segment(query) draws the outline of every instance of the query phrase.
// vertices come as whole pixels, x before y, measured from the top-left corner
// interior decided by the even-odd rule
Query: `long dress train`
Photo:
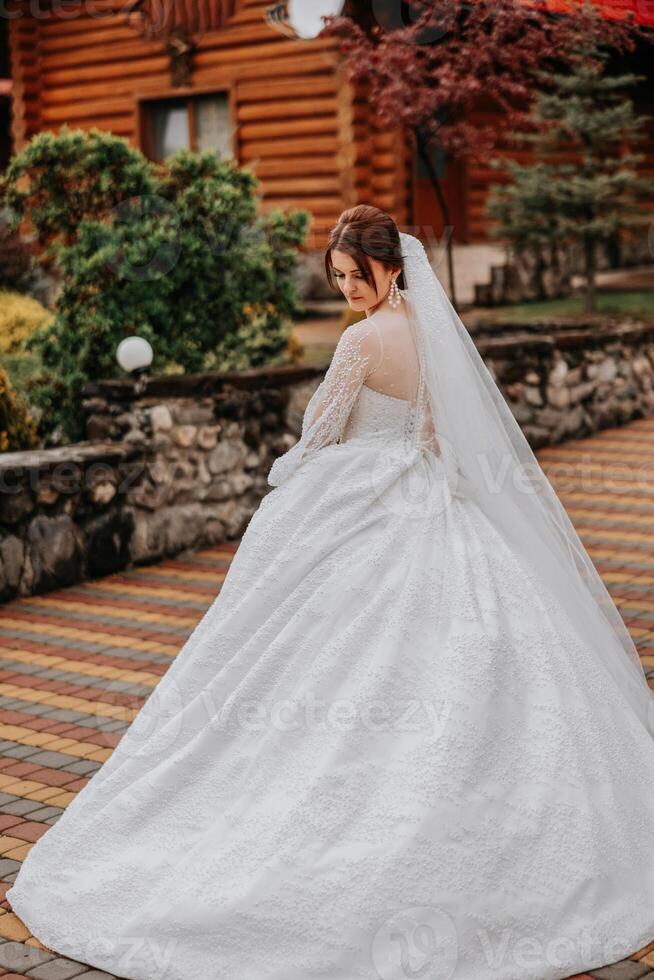
[[[373,363],[368,321],[345,333],[312,411],[339,391],[341,428],[311,455],[283,474],[251,519],[219,594],[109,758],[50,830],[32,848],[6,898],[41,942],[63,954],[133,980],[403,980],[556,980],[624,958],[654,938],[654,740],[563,611],[472,499],[449,494],[438,455],[407,450],[402,437],[415,406],[399,374],[393,395],[379,387],[398,357]],[[407,506],[407,487],[428,477],[441,487],[429,508]]]

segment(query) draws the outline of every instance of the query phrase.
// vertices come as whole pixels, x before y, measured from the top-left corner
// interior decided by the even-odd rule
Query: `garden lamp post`
[[[134,390],[136,395],[142,394],[147,383],[148,371],[153,359],[153,350],[149,342],[142,337],[131,336],[122,340],[116,349],[116,358],[120,367],[131,375],[135,382]]]

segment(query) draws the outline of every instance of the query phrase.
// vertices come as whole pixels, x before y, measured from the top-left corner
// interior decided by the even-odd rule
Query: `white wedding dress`
[[[286,453],[271,468],[272,489],[251,519],[219,594],[109,759],[29,853],[7,899],[32,932],[53,950],[132,980],[404,980],[552,980],[620,960],[654,939],[654,741],[610,674],[580,640],[570,619],[471,498],[448,491],[437,451],[407,449],[404,436],[415,408],[416,362],[399,314],[378,313],[348,329],[306,414],[330,420],[308,454]],[[436,486],[425,507],[424,480]]]

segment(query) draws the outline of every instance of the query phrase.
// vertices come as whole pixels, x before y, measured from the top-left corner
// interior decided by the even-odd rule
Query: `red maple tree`
[[[404,127],[426,166],[444,221],[451,300],[457,305],[452,254],[453,229],[443,191],[432,160],[432,148],[438,147],[452,158],[487,159],[499,136],[510,128],[529,127],[528,114],[535,92],[549,70],[592,60],[593,46],[605,46],[620,52],[633,50],[638,36],[648,36],[631,11],[615,8],[608,17],[606,4],[597,0],[559,0],[555,10],[546,3],[521,0],[415,0],[378,3],[372,0],[367,17],[327,17],[321,36],[336,35],[349,79],[365,84],[369,107],[383,124]],[[471,120],[471,113],[482,102],[502,112],[484,126]]]

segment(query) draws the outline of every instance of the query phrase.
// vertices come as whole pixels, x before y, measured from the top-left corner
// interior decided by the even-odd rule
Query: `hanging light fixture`
[[[274,4],[266,10],[265,19],[270,26],[289,37],[305,39],[316,38],[324,27],[323,17],[332,16],[338,16],[342,11],[346,0],[284,0],[286,1]]]

